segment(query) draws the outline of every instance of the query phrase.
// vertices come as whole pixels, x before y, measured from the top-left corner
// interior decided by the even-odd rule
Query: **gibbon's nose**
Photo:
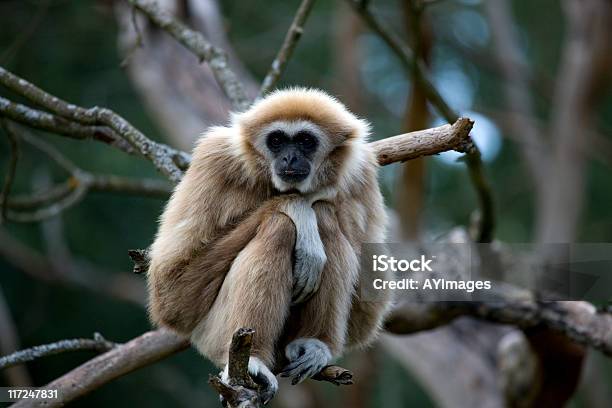
[[[295,165],[298,160],[297,156],[292,152],[290,152],[290,153],[283,157],[283,164],[284,164],[289,168],[290,168]]]

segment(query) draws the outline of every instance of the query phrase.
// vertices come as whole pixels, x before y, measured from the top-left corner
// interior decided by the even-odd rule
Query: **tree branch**
[[[182,23],[177,20],[169,13],[161,9],[156,1],[146,0],[128,0],[130,4],[142,12],[154,23],[167,32],[186,48],[199,58],[200,62],[206,61],[211,69],[218,83],[231,102],[234,109],[239,110],[244,110],[250,105],[251,101],[246,95],[244,88],[236,75],[229,66],[227,56],[224,50],[214,46],[199,32],[192,30]]]
[[[80,397],[121,376],[153,363],[187,348],[189,344],[187,340],[168,330],[162,329],[148,332],[126,343],[117,346],[105,353],[96,357],[46,385],[43,389],[59,389],[59,398],[55,400],[33,400],[29,399],[21,400],[12,406],[14,408],[37,407],[60,407]]]
[[[14,121],[33,128],[80,140],[97,140],[115,147],[129,154],[134,153],[134,148],[128,143],[117,135],[108,127],[91,125],[92,126],[84,126],[61,117],[42,111],[30,108],[24,105],[13,102],[0,96],[0,114]]]
[[[261,98],[268,93],[275,87],[283,72],[288,62],[291,57],[296,46],[303,33],[303,27],[314,4],[314,0],[303,0],[298,9],[291,25],[286,35],[283,43],[268,72],[261,85],[258,98]]]
[[[66,102],[48,93],[19,77],[0,67],[0,83],[9,89],[57,115],[83,125],[102,125],[108,127],[128,142],[143,156],[150,160],[155,166],[160,171],[172,181],[177,182],[181,179],[183,173],[181,169],[189,162],[188,155],[162,144],[154,142],[149,139],[126,120],[109,109],[98,107],[86,109]]]
[[[470,119],[464,118],[459,118],[453,125],[444,125],[439,127],[407,133],[400,135],[379,140],[371,143],[371,145],[376,153],[380,165],[387,165],[396,162],[402,162],[424,156],[438,154],[445,151],[454,150],[462,150],[466,144],[470,143],[469,133],[472,129],[473,123]]]
[[[79,168],[53,146],[7,121],[4,126],[6,132],[16,138],[20,138],[44,153],[71,175],[66,182],[53,186],[45,191],[36,193],[31,196],[12,197],[6,204],[7,209],[6,214],[7,219],[17,222],[36,222],[56,215],[79,202],[89,191],[100,191],[117,192],[145,196],[166,198],[172,192],[172,186],[165,181],[153,179],[132,179],[111,175],[95,175]]]
[[[118,345],[107,340],[98,333],[94,333],[93,339],[68,339],[48,344],[36,346],[28,349],[21,350],[6,356],[0,357],[0,370],[17,365],[32,361],[39,358],[62,353],[72,351],[90,350],[91,351],[105,352],[110,350]]]
[[[393,334],[409,334],[438,327],[460,316],[471,316],[502,324],[510,324],[523,329],[539,326],[544,326],[562,333],[569,338],[578,343],[598,350],[608,356],[612,356],[612,315],[605,312],[598,312],[590,303],[581,301],[568,301],[546,302],[536,300],[532,297],[527,299],[514,297],[511,291],[498,293],[495,301],[487,302],[431,302],[417,306],[418,309],[412,308],[413,305],[404,305],[397,308],[387,319],[385,329]]]
[[[22,400],[16,403],[12,408],[41,407],[60,407],[92,391],[117,378],[188,348],[189,344],[188,340],[166,329],[150,331],[123,344],[117,345],[107,352],[96,357],[48,384],[40,389],[58,389],[59,399],[51,401],[31,400]],[[327,381],[336,384],[350,384],[352,377],[349,371],[337,366],[327,366],[314,379],[321,381]],[[234,361],[234,368],[242,370],[245,353],[248,341],[243,344],[245,333],[240,331],[235,334],[232,344],[236,347],[233,351],[234,355],[238,359]],[[215,389],[220,381],[213,380]]]

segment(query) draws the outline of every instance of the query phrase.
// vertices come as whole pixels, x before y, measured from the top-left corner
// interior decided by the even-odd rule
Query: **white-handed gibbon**
[[[294,383],[313,376],[346,348],[368,344],[379,330],[388,303],[361,301],[359,287],[359,259],[362,242],[383,242],[386,218],[383,201],[377,182],[377,161],[367,142],[369,125],[352,114],[340,102],[321,91],[310,89],[290,89],[273,92],[246,111],[232,115],[230,126],[211,128],[197,143],[190,166],[165,208],[156,238],[151,248],[148,275],[150,317],[155,324],[169,327],[190,337],[192,345],[220,367],[226,366],[231,335],[242,326],[256,329],[248,371],[264,387],[266,401],[273,396],[279,386],[273,372],[293,378]]]

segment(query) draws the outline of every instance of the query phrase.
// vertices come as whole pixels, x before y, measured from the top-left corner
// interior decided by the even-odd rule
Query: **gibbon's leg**
[[[341,231],[333,205],[325,202],[317,202],[313,206],[317,216],[319,233],[327,254],[327,261],[323,270],[319,287],[311,299],[291,311],[298,316],[298,326],[294,328],[296,336],[285,348],[285,356],[290,363],[281,371],[281,376],[293,377],[292,383],[298,383],[314,375],[330,362],[332,356],[340,354],[344,345],[352,296],[358,275],[358,260],[349,242]]]
[[[393,303],[390,293],[386,299],[381,299],[374,301],[365,301],[361,299],[361,289],[358,283],[356,292],[353,297],[348,325],[346,346],[350,348],[357,348],[366,346],[374,340],[379,332],[385,317],[390,310]],[[392,275],[388,272],[388,279]]]
[[[256,235],[236,257],[224,281],[216,300],[208,314],[192,333],[191,340],[198,350],[220,366],[227,363],[229,347],[233,333],[241,327],[253,328],[255,332],[249,365],[249,371],[254,380],[263,386],[265,399],[270,399],[275,393],[278,387],[277,380],[270,370],[274,363],[274,351],[277,340],[281,334],[289,312],[293,280],[292,275],[292,254],[295,242],[295,225],[286,215],[279,212],[273,212],[263,219]]]

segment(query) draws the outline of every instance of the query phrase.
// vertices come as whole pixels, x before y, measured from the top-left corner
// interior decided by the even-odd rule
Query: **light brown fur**
[[[148,275],[151,319],[155,324],[167,326],[191,337],[193,344],[204,354],[219,365],[225,364],[232,333],[240,327],[253,327],[256,331],[253,354],[270,367],[281,365],[283,345],[299,337],[314,337],[326,343],[334,355],[340,355],[345,347],[367,344],[377,334],[387,304],[361,302],[358,293],[359,258],[362,242],[381,242],[384,238],[385,211],[376,178],[377,162],[366,141],[368,125],[351,114],[337,101],[320,91],[293,89],[274,93],[256,104],[246,112],[234,115],[230,126],[213,128],[201,138],[194,150],[192,164],[175,190],[162,216],[158,233],[151,250],[151,263]],[[331,187],[336,194],[331,198],[316,202],[313,206],[327,257],[319,288],[307,302],[291,308],[292,256],[296,232],[294,224],[282,211],[283,205],[295,198],[294,194],[280,194],[274,189],[268,164],[254,146],[254,139],[269,122],[296,119],[312,121],[325,131],[333,148],[320,165],[310,187],[311,192]]]

